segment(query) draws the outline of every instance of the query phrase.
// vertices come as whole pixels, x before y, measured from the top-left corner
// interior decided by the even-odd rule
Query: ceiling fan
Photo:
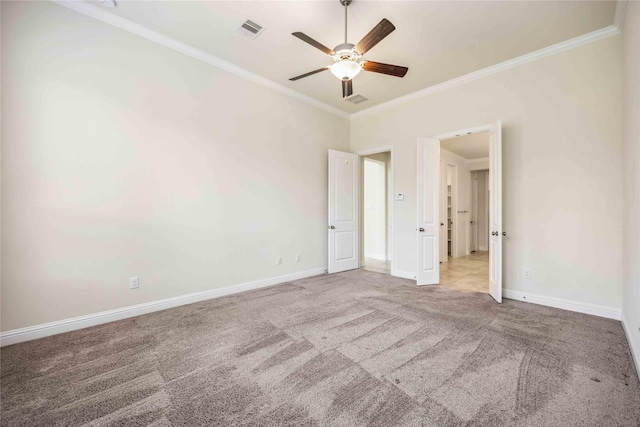
[[[345,99],[353,94],[352,79],[362,70],[400,77],[404,77],[408,70],[406,67],[381,63],[361,59],[364,54],[395,30],[395,26],[386,19],[382,19],[358,44],[354,45],[347,42],[347,9],[353,0],[338,0],[344,6],[345,14],[345,42],[336,46],[333,50],[330,49],[301,32],[294,32],[292,35],[327,54],[334,60],[334,64],[288,79],[294,81],[329,69],[336,77],[342,81],[342,92]]]

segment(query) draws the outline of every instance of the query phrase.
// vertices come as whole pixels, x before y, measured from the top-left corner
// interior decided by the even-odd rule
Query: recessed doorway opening
[[[489,289],[489,151],[490,136],[488,132],[480,132],[475,134],[452,137],[441,141],[441,167],[445,168],[441,173],[441,188],[442,200],[440,236],[441,250],[440,284],[455,289],[488,293]]]
[[[362,265],[364,269],[381,273],[391,274],[390,213],[389,204],[391,187],[390,183],[391,171],[391,152],[382,152],[363,156],[362,183],[363,196],[362,205],[362,245],[364,257]]]

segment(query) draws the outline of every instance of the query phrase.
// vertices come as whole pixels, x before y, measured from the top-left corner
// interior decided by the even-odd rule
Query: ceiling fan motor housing
[[[333,50],[335,52],[333,57],[336,62],[342,60],[350,60],[355,61],[362,56],[355,50],[355,45],[348,43],[338,44]]]

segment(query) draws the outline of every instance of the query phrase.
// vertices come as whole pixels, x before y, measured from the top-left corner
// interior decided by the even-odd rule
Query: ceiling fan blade
[[[353,94],[352,80],[343,80],[342,83],[342,88],[343,98],[345,98],[345,99]]]
[[[304,74],[288,79],[291,81],[295,81],[308,76],[309,76],[326,70],[330,68],[328,66],[320,69],[318,69]]]
[[[399,77],[404,77],[408,71],[407,67],[400,66],[387,64],[371,61],[366,61],[363,65],[363,70],[373,72]]]
[[[355,50],[362,55],[363,55],[369,50],[377,44],[395,30],[395,26],[391,22],[386,19],[383,19],[355,46]]]
[[[316,48],[322,51],[328,55],[332,55],[334,54],[333,50],[332,50],[321,44],[305,34],[301,32],[293,32],[292,35],[307,43]]]

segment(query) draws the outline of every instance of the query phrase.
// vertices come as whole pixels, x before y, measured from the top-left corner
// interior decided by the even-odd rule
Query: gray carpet
[[[462,292],[441,287],[416,287],[413,282],[373,272],[359,270],[333,275],[324,275],[3,348],[1,354],[2,426],[321,426],[640,426],[640,388],[620,322],[508,300],[498,306],[486,294]]]

